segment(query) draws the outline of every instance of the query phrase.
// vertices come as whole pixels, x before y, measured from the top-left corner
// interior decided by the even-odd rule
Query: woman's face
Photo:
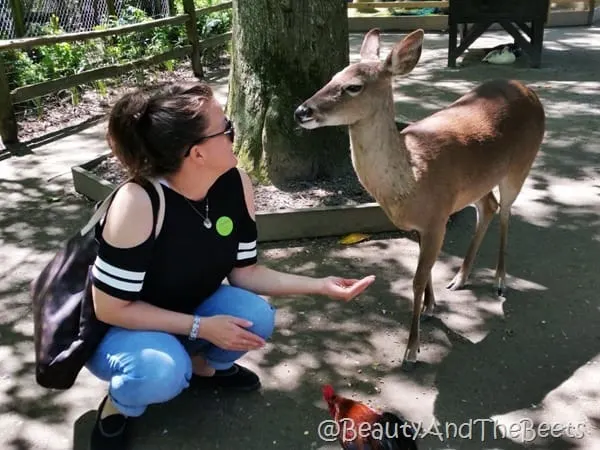
[[[224,114],[222,108],[218,102],[213,98],[208,105],[207,111],[208,125],[203,134],[205,136],[214,136],[205,140],[198,144],[205,158],[205,163],[207,167],[219,172],[224,172],[236,166],[238,161],[232,150],[233,144],[233,123],[228,128],[228,119]]]

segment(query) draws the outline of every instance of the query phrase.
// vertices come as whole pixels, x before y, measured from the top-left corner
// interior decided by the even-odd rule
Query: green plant
[[[232,27],[232,11],[230,10],[219,11],[197,17],[197,24],[199,35],[201,40],[209,37],[226,33],[230,31]],[[218,61],[219,57],[227,50],[227,43],[219,46],[205,50],[202,55],[203,65],[211,65]]]
[[[44,45],[27,51],[13,50],[3,52],[10,89],[21,87],[71,75],[102,66],[120,64],[129,61],[165,52],[183,45],[187,45],[187,36],[184,25],[155,28],[135,33],[81,41]],[[230,9],[197,16],[197,29],[201,40],[231,31],[232,13]],[[108,29],[112,27],[144,22],[152,20],[144,11],[134,6],[128,5],[122,10],[119,17],[110,17],[106,23],[94,29]],[[55,35],[64,33],[58,16],[52,15],[48,23],[31,30],[32,35]],[[216,48],[204,51],[202,56],[204,64],[210,65],[228,49],[228,45],[224,44]],[[81,87],[76,87],[55,95],[69,95],[73,104],[77,104],[81,99]],[[91,82],[90,87],[97,90],[104,97],[107,93],[107,84],[110,80]],[[18,106],[35,109],[40,115],[44,104],[39,98]],[[219,3],[215,0],[194,0],[197,8],[207,7]],[[136,71],[129,75],[142,84],[145,79],[144,71]],[[175,61],[167,61],[160,66],[164,70],[171,71],[175,69]],[[178,13],[183,11],[181,0],[175,0],[175,7]]]

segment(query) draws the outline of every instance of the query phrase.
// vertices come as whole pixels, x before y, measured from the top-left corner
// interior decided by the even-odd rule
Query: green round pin
[[[224,236],[224,237],[230,235],[233,230],[233,223],[232,219],[226,216],[222,216],[217,220],[216,225],[216,229],[219,235]]]

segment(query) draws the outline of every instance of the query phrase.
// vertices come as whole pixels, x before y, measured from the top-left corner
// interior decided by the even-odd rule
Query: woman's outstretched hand
[[[321,294],[328,296],[331,298],[340,300],[349,301],[360,294],[376,280],[374,274],[360,279],[349,279],[332,276],[327,277],[322,280]]]

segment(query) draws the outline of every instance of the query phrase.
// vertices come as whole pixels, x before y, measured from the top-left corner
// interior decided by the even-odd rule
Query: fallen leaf
[[[352,233],[348,235],[347,235],[340,239],[339,243],[346,245],[350,245],[358,243],[363,241],[369,238],[371,236],[361,233]]]

